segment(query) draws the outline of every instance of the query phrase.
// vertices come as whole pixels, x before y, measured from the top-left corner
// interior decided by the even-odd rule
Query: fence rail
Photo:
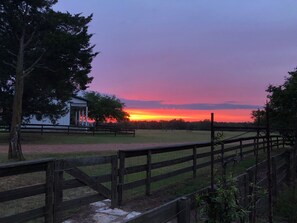
[[[151,184],[160,181],[182,174],[191,172],[194,178],[196,175],[198,170],[207,167],[211,165],[211,161],[206,159],[211,156],[211,152],[205,152],[202,150],[211,147],[211,143],[200,143],[198,144],[189,144],[166,147],[162,147],[149,149],[131,150],[121,150],[118,152],[120,169],[119,174],[119,203],[121,204],[124,198],[125,191],[131,190],[136,188],[145,186],[145,194],[149,195],[151,192]],[[214,151],[214,155],[219,155],[220,157],[214,160],[214,163],[224,162],[224,160],[233,159],[237,157],[242,160],[244,156],[252,153],[255,154],[257,150],[266,150],[266,136],[261,137],[249,137],[222,141],[216,146],[220,147]],[[270,144],[271,148],[280,148],[280,146],[285,144],[279,136],[275,135],[270,137]],[[170,152],[175,152],[179,153],[179,157],[154,162],[153,160],[158,160],[158,155],[164,153],[168,153]],[[124,179],[130,176],[129,175],[143,172],[144,179],[138,179],[128,182]],[[158,173],[158,169],[181,164],[185,164],[183,167],[171,170],[170,169],[165,173]],[[133,164],[127,165],[129,159],[142,156],[144,159],[143,164]]]
[[[177,223],[187,223],[191,222],[191,212],[196,206],[196,201],[195,199],[197,195],[207,194],[211,187],[207,187],[183,197],[176,199],[161,206],[153,209],[131,219],[125,221],[125,223],[162,223],[167,222],[173,219],[177,219]],[[284,183],[290,183],[294,179],[296,171],[297,171],[296,166],[296,151],[292,149],[292,150],[287,151],[273,157],[272,158],[273,162],[272,163],[273,188],[275,201],[279,192],[278,188]],[[241,204],[246,208],[248,208],[253,191],[252,185],[254,184],[255,178],[255,170],[260,167],[262,168],[266,166],[266,161],[264,161],[259,164],[251,167],[246,170],[246,172],[236,177],[239,190]],[[263,185],[267,183],[267,175],[258,178],[256,185],[263,187]],[[255,201],[257,208],[261,208],[259,206],[268,200],[265,198],[261,198]],[[254,210],[250,210],[252,214],[255,214]],[[293,172],[294,176],[291,176]],[[183,203],[183,205],[179,204]]]
[[[51,198],[52,198],[52,175],[53,159],[43,159],[45,160],[30,161],[1,165],[0,168],[0,178],[5,177],[21,174],[31,173],[38,172],[42,171],[46,176],[46,183],[32,186],[28,186],[11,190],[0,192],[0,202],[3,202],[22,198],[29,197],[40,194],[45,194],[46,199],[43,207],[35,209],[22,213],[10,216],[0,218],[0,223],[14,222],[16,223],[20,222],[24,222],[41,217],[44,217],[46,222],[52,222],[51,214],[52,210]]]
[[[188,144],[173,146],[134,150],[120,150],[117,155],[113,156],[55,160],[49,159],[34,161],[29,161],[0,165],[0,178],[28,173],[42,172],[45,177],[45,182],[34,185],[20,187],[0,192],[0,203],[38,195],[45,195],[44,206],[36,209],[14,215],[3,217],[0,216],[0,223],[5,222],[23,222],[41,217],[45,218],[45,222],[59,222],[64,211],[100,200],[103,198],[111,198],[113,207],[122,203],[124,198],[124,193],[135,188],[144,187],[146,196],[152,193],[152,185],[157,182],[185,173],[189,173],[195,178],[198,170],[210,166],[211,162],[209,159],[211,153],[207,152],[211,144],[209,143],[198,143],[196,144]],[[255,154],[256,149],[262,150],[266,148],[265,137],[249,137],[222,141],[217,144],[217,148],[214,153],[221,156],[213,162],[219,163],[227,159],[237,157],[242,160],[246,154]],[[91,189],[96,193],[82,197],[68,200],[63,199],[65,190],[76,189],[86,187]],[[100,167],[94,167],[94,165],[108,165],[107,169],[94,176],[83,170],[83,168],[88,168],[100,170]],[[270,141],[270,145],[275,148],[280,148],[280,146],[285,144],[280,136],[271,136]],[[282,174],[286,169],[285,165],[288,161],[281,166],[276,166],[275,169]],[[131,181],[127,181],[128,175],[143,173]],[[167,155],[171,153],[179,155],[175,157]],[[165,168],[166,172],[155,172]],[[133,161],[143,161],[137,164]],[[178,208],[176,210],[182,211],[184,209]],[[278,180],[283,180],[284,175]],[[290,162],[294,162],[291,157]],[[160,154],[164,156],[159,157]],[[281,159],[277,157],[274,159]]]
[[[21,213],[10,216],[2,217],[0,215],[0,223],[17,222],[26,222],[26,221],[42,217],[45,219],[45,222],[60,222],[64,211],[107,198],[112,200],[111,204],[114,208],[117,203],[117,156],[109,156],[105,157],[95,157],[71,159],[60,159],[62,160],[47,159],[35,161],[28,161],[2,165],[0,167],[0,178],[23,174],[39,172],[45,173],[45,183],[32,185],[0,192],[0,202],[5,202],[40,195],[45,195],[45,205],[42,207]],[[65,190],[86,186],[97,192],[96,194],[89,195],[77,198],[65,200],[63,198],[63,194]],[[110,173],[99,176],[91,176],[77,167],[81,167],[97,165],[104,165],[106,164],[110,164]],[[71,175],[73,179],[65,179],[65,173]],[[110,181],[111,187],[108,188],[102,184],[106,183]]]
[[[21,127],[21,132],[24,133],[35,133],[40,134],[42,135],[47,133],[62,134],[88,134],[92,135],[103,134],[108,134],[116,136],[119,135],[130,135],[135,136],[135,129],[123,128],[112,127],[104,126],[93,127],[89,126],[80,126],[60,125],[38,124],[23,124]],[[9,126],[0,126],[0,133],[8,133],[10,128]]]

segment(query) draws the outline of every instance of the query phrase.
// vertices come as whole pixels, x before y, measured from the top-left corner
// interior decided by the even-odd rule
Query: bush
[[[215,191],[204,196],[197,196],[196,199],[197,203],[197,207],[200,208],[200,216],[208,219],[204,222],[213,223],[228,223],[240,220],[240,222],[245,222],[248,215],[248,212],[240,205],[239,200],[239,191],[236,184],[236,179],[233,177],[224,177],[218,181],[217,187]]]
[[[275,208],[275,216],[285,220],[287,222],[297,222],[297,211],[296,213],[297,207],[297,199],[296,182],[295,185],[294,185],[283,190],[278,196],[277,202]]]

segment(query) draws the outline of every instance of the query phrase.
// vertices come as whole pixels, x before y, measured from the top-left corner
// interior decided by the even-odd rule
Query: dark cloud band
[[[220,110],[241,109],[257,109],[263,106],[253,105],[243,104],[229,103],[231,102],[214,104],[202,103],[181,104],[166,104],[162,101],[153,101],[135,100],[121,99],[125,104],[127,108],[152,109],[175,109],[196,110]]]

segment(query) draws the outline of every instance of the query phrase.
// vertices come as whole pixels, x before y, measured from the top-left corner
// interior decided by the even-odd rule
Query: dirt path
[[[117,151],[121,149],[139,149],[156,147],[163,146],[172,145],[176,145],[176,143],[134,143],[132,144],[68,144],[46,145],[34,145],[26,144],[22,145],[23,152],[26,153],[35,153],[39,152],[48,153],[57,153],[78,152],[94,152],[113,151]],[[8,145],[0,145],[0,153],[7,153],[8,147]]]

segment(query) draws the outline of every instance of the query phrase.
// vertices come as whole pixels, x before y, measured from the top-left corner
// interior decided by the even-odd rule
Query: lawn
[[[210,140],[210,132],[204,131],[182,131],[172,130],[168,131],[150,130],[137,130],[136,137],[128,136],[117,136],[99,135],[95,136],[83,135],[56,135],[48,134],[44,135],[28,134],[23,134],[23,144],[32,145],[37,145],[41,144],[46,145],[65,144],[110,144],[115,144],[119,143],[126,144],[141,143],[145,144],[158,143],[193,143],[206,142]],[[197,178],[191,180],[192,176],[190,172],[160,181],[152,183],[152,188],[153,194],[162,188],[171,196],[179,196],[196,190],[209,184],[209,167],[205,167],[197,172]],[[41,196],[36,196],[31,199],[23,199],[0,204],[0,216],[21,212],[44,204],[44,198]],[[44,174],[36,173],[32,174],[26,174],[18,176],[8,177],[0,183],[0,191],[10,190],[14,188],[29,184],[30,185],[44,182]],[[56,158],[75,157],[101,155],[109,155],[117,151],[109,152],[79,152],[57,153],[50,153],[39,152],[26,154],[26,158],[29,160],[50,157]],[[170,152],[152,156],[152,163],[173,159],[192,154],[192,149],[181,152]],[[83,196],[95,192],[87,188],[78,188],[64,191],[64,199],[66,200],[74,198],[78,196]],[[186,167],[191,165],[191,161],[184,163],[153,170],[151,176],[156,176],[162,174],[181,168]],[[91,175],[101,175],[110,171],[109,167],[86,167],[82,170]],[[128,200],[144,194],[145,187],[140,187],[124,192],[124,199]],[[253,155],[241,162],[233,171],[237,174],[244,171],[249,166],[254,164]],[[143,165],[146,161],[146,157],[134,157],[126,160],[126,166]],[[145,172],[141,172],[124,176],[126,183],[145,178]],[[237,132],[224,132],[224,139],[241,134]],[[0,139],[3,146],[7,146],[7,135],[0,135]],[[6,153],[0,153],[0,162],[7,162]],[[209,147],[199,149],[199,153],[209,151]],[[209,160],[208,156],[207,158],[200,159],[200,163]],[[65,173],[66,180],[72,178]],[[241,137],[251,136],[252,132],[249,134]],[[108,183],[106,186],[109,187]]]
[[[22,134],[22,144],[29,149],[23,149],[26,160],[31,160],[35,159],[52,157],[53,158],[76,157],[99,155],[107,155],[116,154],[117,148],[122,149],[130,148],[132,144],[135,148],[154,147],[161,144],[190,143],[210,142],[210,131],[198,131],[176,130],[137,130],[135,137],[128,135],[120,135],[116,136],[112,135],[101,135],[73,134],[68,135],[66,134],[52,134],[48,133],[43,135],[34,133],[26,133]],[[8,162],[7,158],[8,142],[8,134],[1,133],[0,136],[0,163]],[[224,139],[242,134],[240,132],[226,132],[224,132]],[[254,133],[248,133],[250,134],[243,135],[243,137],[254,135]],[[62,145],[58,148],[53,145]],[[89,149],[91,145],[93,145],[93,149]],[[64,148],[68,145],[68,149]],[[81,149],[83,145],[85,149]],[[30,151],[29,150],[34,147],[36,147]],[[43,151],[43,147],[47,147]]]
[[[43,135],[35,133],[22,133],[22,144],[44,144],[48,145],[55,144],[113,144],[121,143],[123,144],[142,143],[185,143],[202,142],[206,142],[210,141],[210,131],[200,131],[178,130],[136,130],[136,136],[134,137],[130,135],[116,135],[118,136],[103,134],[98,134],[94,136],[90,134],[70,134],[70,135],[59,133],[61,134],[54,134],[48,133]],[[8,134],[0,134],[0,145],[5,145],[8,141]],[[225,138],[228,138],[241,133],[235,132],[229,132],[225,131],[224,134]]]

